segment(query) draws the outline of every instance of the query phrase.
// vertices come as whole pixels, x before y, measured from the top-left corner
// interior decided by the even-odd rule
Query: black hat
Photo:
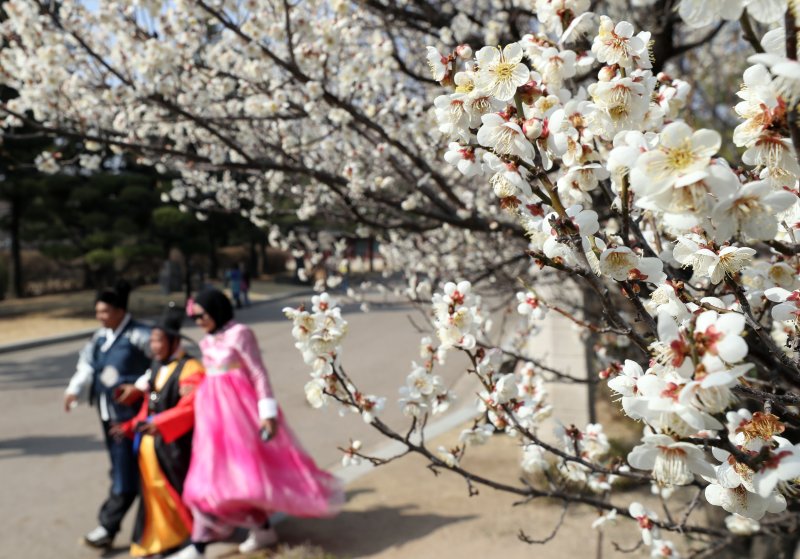
[[[170,302],[160,317],[156,322],[153,328],[164,331],[168,336],[175,337],[180,337],[180,332],[185,315],[185,310],[178,306],[174,302]]]
[[[195,297],[194,302],[202,307],[209,316],[214,320],[215,324],[214,332],[224,327],[234,316],[232,304],[226,295],[218,289],[212,288],[205,288]]]
[[[118,309],[127,310],[128,304],[128,300],[131,289],[130,284],[124,280],[120,280],[112,287],[107,287],[97,293],[95,302],[102,302],[110,305]]]

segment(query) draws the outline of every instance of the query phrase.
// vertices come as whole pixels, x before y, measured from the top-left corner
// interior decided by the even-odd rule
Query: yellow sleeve
[[[205,372],[204,366],[202,364],[199,360],[193,358],[186,361],[178,381],[182,381],[196,374],[204,374]]]

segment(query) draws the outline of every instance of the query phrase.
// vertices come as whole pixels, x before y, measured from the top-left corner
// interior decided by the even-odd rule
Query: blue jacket
[[[106,328],[100,328],[80,353],[76,371],[66,392],[84,396],[88,391],[88,399],[90,404],[97,402],[101,394],[104,394],[110,421],[115,422],[125,421],[136,415],[138,408],[115,403],[113,396],[114,389],[123,384],[134,383],[149,367],[151,360],[149,356],[150,327],[130,319],[110,346],[104,352],[103,347],[107,340],[108,332]]]

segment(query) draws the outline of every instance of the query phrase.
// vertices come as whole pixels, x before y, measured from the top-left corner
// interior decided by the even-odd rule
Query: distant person
[[[192,524],[191,513],[181,500],[184,482],[190,464],[192,431],[194,422],[194,409],[195,389],[204,379],[204,369],[199,361],[187,355],[181,345],[180,331],[185,311],[170,305],[153,328],[149,344],[155,361],[150,370],[147,394],[136,417],[111,428],[111,434],[117,438],[127,437],[134,440],[134,447],[138,449],[138,461],[140,476],[140,501],[130,553],[133,557],[160,556],[178,547],[190,536]]]
[[[251,277],[249,271],[245,265],[241,265],[241,288],[242,302],[244,306],[250,306],[249,292],[251,285]]]
[[[233,320],[233,308],[228,298],[219,290],[210,289],[200,292],[188,312],[207,334],[200,342],[207,377],[197,390],[192,455],[183,495],[185,503],[191,508],[194,522],[190,544],[171,558],[194,559],[204,557],[207,544],[228,537],[236,527],[242,526],[251,529],[249,536],[239,547],[240,553],[249,553],[276,543],[278,538],[269,521],[270,514],[276,512],[305,517],[319,517],[335,514],[343,501],[341,486],[336,478],[318,468],[300,446],[288,427],[274,397],[256,338],[251,329]]]
[[[115,440],[110,433],[111,424],[127,421],[136,415],[137,408],[133,406],[142,394],[137,390],[130,390],[130,385],[147,370],[150,363],[149,350],[150,329],[132,318],[127,311],[130,288],[128,282],[120,281],[112,288],[106,288],[98,293],[95,300],[96,318],[102,325],[80,352],[76,370],[69,383],[64,398],[64,409],[68,412],[82,399],[97,407],[111,463],[111,485],[109,493],[98,514],[99,525],[84,536],[85,543],[93,547],[102,548],[110,547],[124,516],[135,500],[138,490],[138,470],[131,440]]]
[[[225,281],[225,286],[230,288],[232,297],[237,308],[241,308],[242,304],[241,301],[242,273],[238,267],[232,267],[226,272]]]

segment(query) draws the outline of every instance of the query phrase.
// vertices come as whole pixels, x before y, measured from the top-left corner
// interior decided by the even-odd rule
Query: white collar
[[[126,328],[132,317],[130,313],[126,313],[123,319],[115,330],[108,328],[105,329],[105,333],[106,339],[102,347],[101,346],[101,351],[107,351],[115,341],[122,331]]]

